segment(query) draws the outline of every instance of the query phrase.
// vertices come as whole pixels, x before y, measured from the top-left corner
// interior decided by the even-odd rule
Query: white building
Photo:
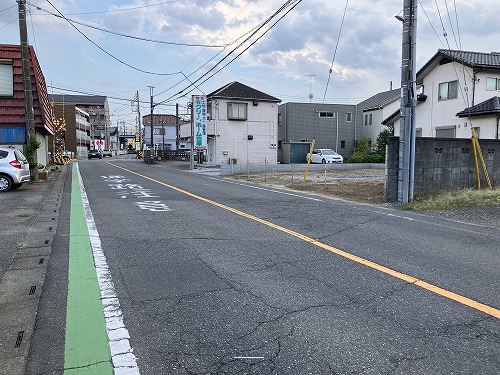
[[[278,104],[281,100],[235,81],[222,87],[207,95],[207,143],[206,160],[208,165],[224,165],[232,163],[245,164],[277,164],[277,136]],[[190,125],[182,125],[181,130],[181,138],[189,138],[191,133]]]
[[[383,124],[383,121],[392,114],[399,110],[400,106],[401,92],[400,88],[379,93],[365,100],[359,104],[363,111],[363,117],[362,136],[368,139],[371,145],[374,146],[378,136],[383,130],[387,129],[387,126]]]
[[[497,98],[500,94],[500,52],[485,53],[450,50],[439,50],[417,73],[417,85],[421,85],[416,108],[416,135],[422,137],[471,138],[471,126],[475,128],[480,138],[487,139],[499,139],[499,124],[500,110]],[[399,111],[384,121],[385,124],[393,122],[395,126],[395,135],[399,135]]]

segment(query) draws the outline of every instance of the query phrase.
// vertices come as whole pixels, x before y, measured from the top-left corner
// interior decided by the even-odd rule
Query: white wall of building
[[[371,140],[373,146],[374,146],[378,136],[381,132],[387,128],[386,126],[382,124],[383,120],[384,120],[395,112],[400,108],[400,101],[398,100],[386,106],[381,108],[363,112],[363,119],[362,134],[364,138]],[[372,116],[372,120],[370,124],[370,114]]]
[[[467,118],[459,118],[456,114],[471,106],[500,95],[500,91],[486,91],[486,77],[500,78],[500,74],[496,73],[481,72],[476,75],[476,82],[473,81],[473,70],[460,64],[454,63],[439,65],[423,78],[424,89],[423,94],[427,95],[426,101],[417,103],[415,129],[421,129],[421,137],[436,137],[436,128],[451,126],[455,127],[455,138],[471,138],[471,120]],[[496,116],[491,116],[480,119],[472,117],[472,127],[480,127],[480,137],[494,139],[496,135]],[[459,80],[457,99],[439,100],[439,83],[455,81]],[[400,119],[395,122],[395,135],[399,135]]]
[[[212,115],[207,127],[209,135],[214,135],[209,141],[207,156],[209,163],[222,165],[229,164],[229,159],[236,159],[238,164],[262,164],[266,163],[277,164],[277,133],[278,103],[264,102],[260,101],[255,106],[252,101],[237,101],[243,103],[247,103],[247,119],[239,121],[233,120],[228,120],[227,107],[228,102],[235,102],[235,100],[217,100],[218,104],[212,103]],[[253,136],[253,139],[249,140],[248,135]]]

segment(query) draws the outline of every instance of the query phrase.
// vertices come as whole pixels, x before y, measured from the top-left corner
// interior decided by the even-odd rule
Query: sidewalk
[[[57,228],[63,189],[68,167],[63,166],[61,172],[51,172],[47,180],[22,185],[19,189],[0,194],[0,305],[0,375],[16,375],[24,373],[37,311],[53,240]]]

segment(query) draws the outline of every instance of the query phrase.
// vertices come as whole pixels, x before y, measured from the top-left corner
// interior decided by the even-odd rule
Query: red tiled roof
[[[24,90],[22,72],[22,66],[21,49],[19,45],[0,45],[0,59],[9,59],[13,61],[13,97],[0,97],[0,126],[5,127],[25,127],[25,115]],[[40,66],[33,48],[30,45],[30,66],[32,87],[35,128],[44,128],[48,133],[53,134],[53,129],[51,117],[51,110],[45,80]]]

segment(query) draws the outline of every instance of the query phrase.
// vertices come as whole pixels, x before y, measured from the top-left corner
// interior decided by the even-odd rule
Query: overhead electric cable
[[[8,7],[4,9],[0,10],[0,12],[2,12],[13,8],[17,6],[15,5]]]
[[[17,18],[13,20],[1,27],[0,30],[1,30],[6,27],[15,22],[18,21],[18,18]]]
[[[131,65],[116,57],[102,48],[88,37],[81,31],[70,21],[49,1],[51,0],[46,0],[61,16],[87,40],[98,48],[103,52],[115,60],[128,67],[135,70],[148,74],[152,75],[167,76],[179,74],[181,72],[167,73],[160,73],[147,71],[136,67]]]
[[[55,17],[59,18],[64,19],[69,22],[90,28],[107,33],[128,38],[133,39],[155,43],[179,46],[195,47],[214,48],[222,48],[228,45],[209,45],[205,44],[185,43],[165,41],[145,38],[141,37],[134,36],[113,31],[92,25],[79,21],[71,19],[61,15],[56,14],[36,6],[37,9],[47,13]]]
[[[456,37],[454,29],[453,24],[448,6],[448,2],[449,1],[445,0],[445,4],[448,17],[448,18],[450,25],[451,29],[455,42],[457,49],[461,49],[459,47],[459,44]]]
[[[460,50],[462,49],[461,42],[460,31],[458,17],[457,7],[456,4],[456,0],[454,0],[454,4],[455,18],[457,29],[458,41],[458,45]]]
[[[168,98],[160,102],[161,103],[167,102],[176,96],[184,93],[184,91],[188,89],[198,82],[212,71],[216,69],[219,65],[253,36],[264,26],[269,23],[280,13],[291,6],[291,8],[272,25],[266,30],[254,41],[235,57],[221,68],[211,75],[206,79],[199,84],[202,84],[226,67],[245,52],[259,40],[269,31],[282,19],[303,0],[288,0],[275,12],[267,19],[263,22],[261,27],[256,30],[248,37],[237,46],[215,65],[192,83],[186,87],[182,90]],[[292,6],[290,5],[296,3]],[[182,94],[179,98],[183,96]]]
[[[433,30],[437,37],[440,43],[444,48],[445,46],[445,45],[441,39],[441,38],[433,25],[427,13],[420,0],[418,0],[419,4],[427,19],[429,23],[429,24]]]
[[[168,4],[172,3],[181,2],[184,0],[170,0],[172,1],[161,2],[163,3],[150,4],[141,6],[126,8],[103,11],[87,12],[70,13],[67,15],[83,15],[102,14],[120,12],[134,10],[146,8],[159,6]]]
[[[340,39],[343,26],[348,5],[349,0],[346,0],[346,4],[345,6],[343,15],[339,31],[332,61],[329,71],[329,73],[327,81],[324,95],[323,100],[323,104],[325,101],[326,95],[327,93],[330,80],[332,72],[333,72],[333,67]]]
[[[225,25],[211,40],[210,43],[213,43],[222,33],[225,30],[229,27],[248,6],[254,0],[249,0],[247,3],[230,22]],[[225,47],[206,62],[190,74],[187,76],[189,77],[193,75],[218,57],[225,49]],[[179,85],[186,80],[186,77],[174,85],[161,92],[158,93],[157,96],[162,94],[166,92]],[[205,49],[204,47],[189,63],[182,68],[182,72],[194,61],[198,58]],[[231,45],[235,43],[249,33],[257,27],[254,27],[246,33],[241,36],[230,43],[225,46]]]

